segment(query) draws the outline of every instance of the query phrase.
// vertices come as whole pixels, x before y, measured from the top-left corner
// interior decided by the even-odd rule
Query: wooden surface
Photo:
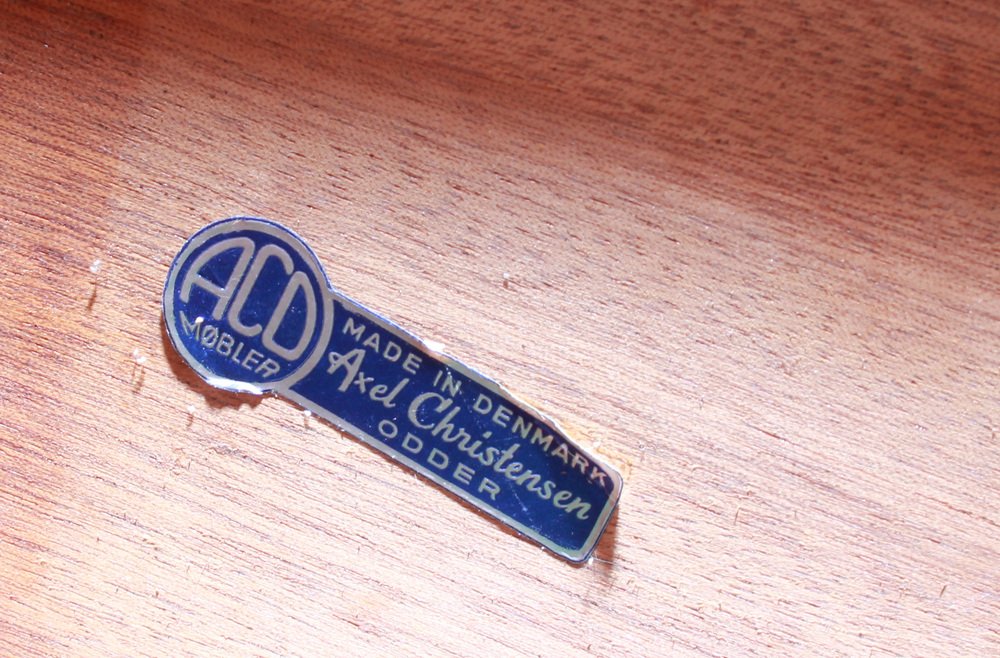
[[[533,3],[260,2],[249,3],[3,2],[0,13],[0,655],[703,655],[1000,656],[1000,12],[994,2],[924,3]],[[160,295],[168,264],[187,236],[211,220],[237,214],[266,215],[306,237],[338,288],[506,383],[553,415],[622,470],[627,482],[621,506],[592,563],[579,569],[554,558],[287,402],[226,394],[208,388],[172,353],[161,327]]]

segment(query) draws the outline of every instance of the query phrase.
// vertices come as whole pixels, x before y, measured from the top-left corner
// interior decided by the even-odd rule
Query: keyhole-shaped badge
[[[222,389],[260,394],[270,392],[288,398],[566,559],[582,562],[590,555],[609,521],[623,486],[620,474],[577,446],[554,422],[512,396],[496,382],[428,346],[413,335],[333,289],[314,254],[299,237],[281,225],[261,219],[239,217],[220,221],[201,229],[186,242],[170,268],[163,296],[163,311],[168,334],[177,352],[207,382]]]

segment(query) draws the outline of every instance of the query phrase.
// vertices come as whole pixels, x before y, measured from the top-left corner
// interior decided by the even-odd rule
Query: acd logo
[[[253,240],[247,237],[235,237],[220,241],[205,250],[195,259],[184,278],[180,293],[180,301],[189,303],[192,287],[197,286],[218,298],[210,316],[218,322],[225,315],[229,328],[248,339],[260,335],[263,347],[286,360],[293,361],[301,357],[312,337],[316,326],[317,300],[307,275],[301,271],[295,271],[292,258],[283,248],[275,244],[266,244],[257,251]],[[241,317],[248,298],[267,262],[271,258],[277,259],[290,277],[265,327],[258,323],[247,325]],[[305,322],[295,345],[291,347],[277,343],[275,337],[298,291],[305,295]],[[220,286],[204,277],[201,272],[208,263],[221,254],[233,249],[241,250],[237,261],[225,284]]]
[[[164,295],[165,317],[170,338],[183,357],[203,377],[215,385],[235,390],[260,391],[290,386],[316,364],[332,330],[333,305],[318,261],[297,235],[273,223],[250,218],[236,218],[215,223],[191,238],[172,265]]]

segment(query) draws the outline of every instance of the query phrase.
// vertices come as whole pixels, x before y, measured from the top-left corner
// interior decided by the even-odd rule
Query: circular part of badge
[[[300,237],[276,223],[254,218],[236,217],[213,223],[191,237],[171,264],[163,296],[164,319],[169,337],[179,354],[208,383],[226,390],[255,393],[285,390],[312,370],[322,357],[332,331],[334,305],[327,289],[327,279],[317,258]]]

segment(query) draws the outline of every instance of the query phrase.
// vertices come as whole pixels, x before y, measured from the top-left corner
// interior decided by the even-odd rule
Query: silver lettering
[[[440,470],[447,469],[449,462],[449,458],[445,453],[434,447],[429,454],[427,460],[430,465]]]
[[[489,494],[492,500],[496,500],[496,495],[500,493],[501,490],[498,484],[487,478],[483,478],[478,489],[479,493],[485,492]]]
[[[418,413],[425,402],[436,398],[439,401],[435,411],[439,413],[451,406],[452,401],[436,393],[429,392],[418,395],[411,403],[408,410],[408,419],[413,425],[422,429],[429,429],[434,427],[435,423],[424,423],[419,420]]]
[[[295,272],[289,281],[268,323],[263,332],[262,338],[263,346],[289,361],[297,359],[303,354],[313,336],[316,323],[317,311],[317,303],[316,296],[310,285],[308,276],[302,272]],[[274,336],[284,320],[288,310],[299,288],[303,292],[306,303],[306,312],[305,325],[297,343],[291,349],[281,345],[275,341]]]
[[[343,329],[343,333],[352,335],[357,341],[360,341],[365,330],[365,325],[356,323],[355,322],[353,317],[348,317]]]
[[[186,303],[190,300],[191,287],[195,285],[216,296],[217,300],[211,316],[217,321],[222,319],[225,310],[236,290],[236,286],[242,278],[253,255],[255,247],[253,242],[250,238],[242,237],[234,237],[219,242],[206,249],[196,258],[187,272],[182,283],[180,294],[180,300]],[[212,258],[232,249],[241,249],[241,253],[226,282],[222,287],[203,277],[201,271]]]
[[[484,415],[489,413],[492,408],[492,403],[491,399],[480,392],[473,406],[473,410],[478,413]]]
[[[413,454],[418,454],[421,450],[423,446],[422,440],[411,433],[407,433],[404,437],[402,444],[403,449]]]
[[[284,265],[285,273],[291,275],[294,268],[293,261],[284,249],[274,244],[268,244],[261,248],[255,256],[246,276],[243,280],[234,296],[226,318],[232,328],[239,333],[247,337],[254,337],[262,331],[261,324],[256,324],[249,326],[245,325],[240,318],[243,308],[267,260],[272,257],[277,258]]]
[[[471,485],[471,480],[475,473],[473,469],[464,463],[458,463],[454,472],[454,479],[467,485]]]

